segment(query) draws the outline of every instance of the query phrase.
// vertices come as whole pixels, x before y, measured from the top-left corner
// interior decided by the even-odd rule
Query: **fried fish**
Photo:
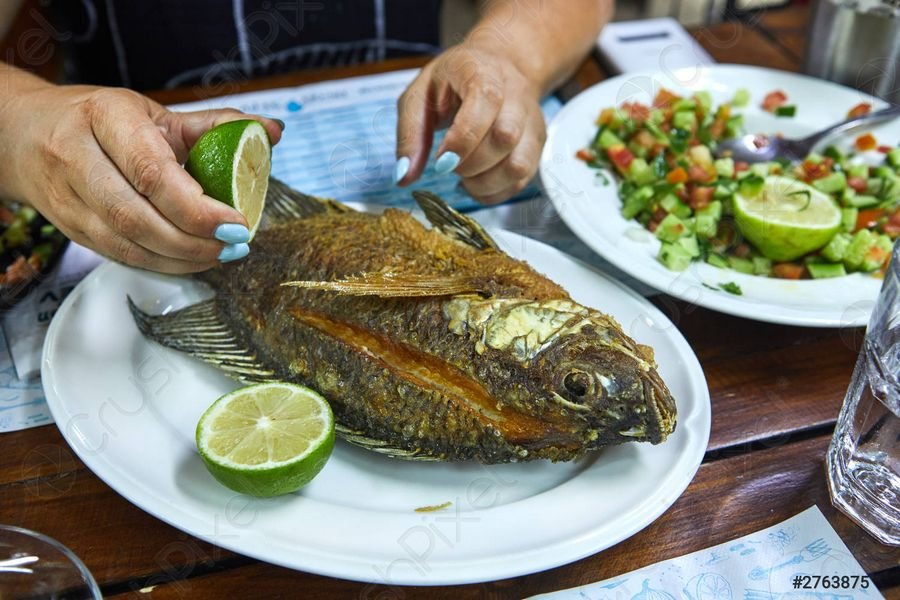
[[[675,429],[675,401],[658,374],[651,349],[633,342],[610,316],[574,302],[562,287],[502,251],[479,224],[425,191],[413,195],[433,227],[429,229],[404,210],[390,209],[379,215],[355,211],[338,202],[304,195],[273,179],[267,200],[267,226],[256,235],[252,254],[242,262],[222,266],[197,276],[215,290],[214,298],[166,315],[151,316],[130,304],[137,326],[148,338],[214,364],[241,381],[285,380],[313,387],[331,402],[340,435],[351,442],[395,458],[430,460],[475,460],[492,463],[539,459],[572,460],[592,450],[624,442],[662,442]]]

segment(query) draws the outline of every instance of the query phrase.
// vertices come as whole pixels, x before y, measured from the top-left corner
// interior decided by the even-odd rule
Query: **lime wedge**
[[[259,226],[263,212],[271,167],[271,144],[264,127],[255,120],[237,120],[218,125],[201,136],[190,152],[184,168],[199,182],[206,194],[235,208],[247,219],[251,240]]]
[[[254,496],[269,497],[293,492],[312,480],[326,464],[334,444],[334,424],[332,412],[324,398],[308,388],[291,384],[276,382],[255,385],[239,389],[222,396],[202,415],[196,430],[196,442],[201,458],[210,472],[219,482],[235,491]]]
[[[801,181],[779,176],[769,176],[765,180],[762,190],[754,196],[735,195],[734,204],[735,221],[742,234],[759,249],[764,256],[776,261],[789,261],[824,247],[841,228],[841,212],[836,203],[827,195]]]

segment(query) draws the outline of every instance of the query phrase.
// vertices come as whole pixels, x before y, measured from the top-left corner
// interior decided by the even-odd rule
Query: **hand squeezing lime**
[[[255,496],[268,497],[293,492],[309,482],[323,468],[331,453],[334,443],[334,422],[330,406],[320,395],[307,388],[287,383],[275,382],[255,385],[239,389],[221,397],[202,415],[196,430],[196,442],[201,458],[212,475],[221,483],[235,491]]]
[[[235,208],[247,219],[251,240],[259,225],[264,207],[271,165],[271,144],[264,127],[258,121],[246,119],[220,124],[201,136],[190,152],[185,168],[200,184],[206,194]]]

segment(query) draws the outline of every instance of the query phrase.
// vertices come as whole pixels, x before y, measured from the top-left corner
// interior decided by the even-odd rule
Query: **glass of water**
[[[36,532],[14,526],[0,525],[0,598],[7,600],[41,599],[46,600],[102,600],[101,592],[94,579],[80,559],[67,548],[52,538]]]
[[[880,295],[872,314],[863,344],[843,406],[838,417],[833,439],[827,454],[828,482],[832,503],[882,543],[900,546],[900,240],[895,244],[891,262],[884,279]]]

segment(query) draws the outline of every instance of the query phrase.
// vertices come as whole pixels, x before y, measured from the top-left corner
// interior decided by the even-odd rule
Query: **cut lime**
[[[790,261],[825,246],[839,230],[841,225],[841,211],[835,202],[827,195],[800,181],[785,177],[768,176],[760,192],[753,196],[735,195],[734,206],[735,221],[742,234],[759,249],[764,256],[776,261]]]
[[[236,390],[221,397],[202,415],[196,430],[196,442],[201,457],[209,471],[219,482],[235,491],[255,496],[269,497],[294,492],[314,478],[327,462],[334,444],[334,425],[332,412],[326,400],[310,389],[292,384],[276,382],[254,385]]]
[[[271,166],[271,144],[264,127],[255,120],[237,120],[218,125],[201,136],[190,152],[185,168],[200,184],[206,194],[235,208],[246,218],[252,239],[258,227],[263,213]]]

